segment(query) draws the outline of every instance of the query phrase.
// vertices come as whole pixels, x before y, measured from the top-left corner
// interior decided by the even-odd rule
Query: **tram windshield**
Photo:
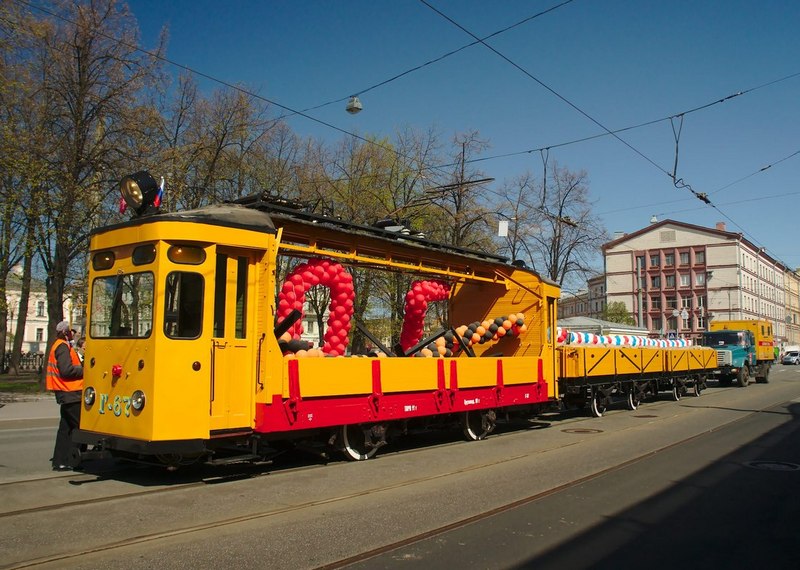
[[[90,318],[89,333],[92,338],[145,338],[150,336],[152,329],[154,289],[154,278],[151,271],[96,278],[92,285],[92,308]]]

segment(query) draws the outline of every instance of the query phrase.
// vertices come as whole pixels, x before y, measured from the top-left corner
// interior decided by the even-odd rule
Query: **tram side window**
[[[165,301],[164,332],[167,337],[179,339],[193,339],[199,337],[202,331],[203,301],[203,289],[204,281],[201,274],[189,272],[171,272],[167,277],[165,295]]]

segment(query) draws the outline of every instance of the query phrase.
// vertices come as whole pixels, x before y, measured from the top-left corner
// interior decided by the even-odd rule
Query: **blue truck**
[[[720,323],[710,331],[703,333],[702,345],[714,348],[717,353],[717,369],[713,372],[721,386],[730,386],[735,379],[738,386],[746,387],[754,377],[757,383],[767,383],[774,356],[772,349],[772,333],[770,324],[762,321],[743,322],[743,321]]]

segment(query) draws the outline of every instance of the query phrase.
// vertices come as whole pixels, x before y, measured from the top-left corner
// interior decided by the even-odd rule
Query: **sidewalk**
[[[43,419],[58,419],[60,416],[60,411],[53,395],[49,393],[32,395],[27,395],[23,397],[19,397],[19,395],[5,393],[0,395],[0,422],[12,420]]]

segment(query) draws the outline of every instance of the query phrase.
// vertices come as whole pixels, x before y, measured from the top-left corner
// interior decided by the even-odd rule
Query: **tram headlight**
[[[158,182],[146,171],[140,171],[124,177],[120,183],[120,189],[125,205],[133,209],[136,215],[141,215],[158,211],[155,202],[159,189]]]
[[[84,389],[83,399],[86,406],[92,406],[95,400],[96,394],[95,389],[90,386]]]
[[[144,408],[146,400],[144,392],[140,390],[133,391],[131,398],[131,405],[135,411],[140,411]]]

